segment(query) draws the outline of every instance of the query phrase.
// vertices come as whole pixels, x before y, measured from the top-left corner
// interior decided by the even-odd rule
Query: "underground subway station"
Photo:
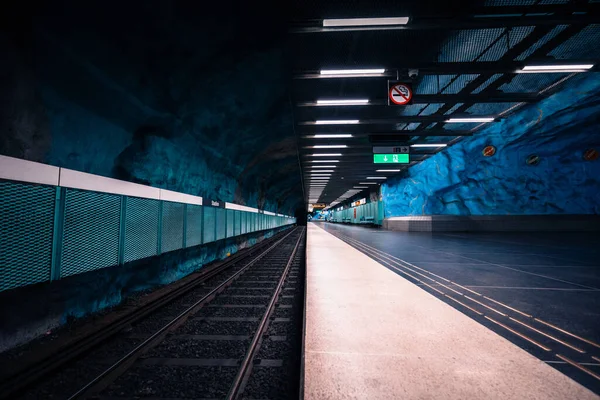
[[[6,3],[0,33],[0,308],[0,399],[229,399],[466,399],[600,400],[600,2],[593,0],[321,0],[192,2],[160,0],[23,1]]]

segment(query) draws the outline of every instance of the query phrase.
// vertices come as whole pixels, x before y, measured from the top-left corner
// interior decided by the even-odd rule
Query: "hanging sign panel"
[[[388,82],[389,89],[388,91],[389,99],[393,104],[400,105],[407,105],[412,104],[413,91],[412,90],[412,85],[408,83]]]
[[[374,146],[373,149],[373,153],[390,153],[403,154],[407,154],[411,151],[409,146],[398,146],[394,147],[388,146]]]
[[[353,202],[352,205],[354,207],[355,207],[366,204],[366,198],[364,198]]]
[[[374,164],[409,164],[409,154],[374,154]]]

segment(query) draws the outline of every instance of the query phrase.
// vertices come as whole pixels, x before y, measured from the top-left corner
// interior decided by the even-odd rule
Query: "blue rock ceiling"
[[[289,92],[284,37],[285,27],[273,22],[275,10],[248,4],[231,9],[225,4],[211,5],[210,17],[200,4],[176,7],[169,2],[152,1],[135,8],[115,2],[98,2],[94,5],[66,1],[38,10],[36,18],[21,9],[20,31],[0,37],[0,48],[5,57],[1,67],[3,105],[0,117],[0,153],[101,175],[289,214],[303,204]]]
[[[596,74],[581,74],[567,82],[562,90],[537,104],[526,106],[501,122],[490,124],[476,134],[408,169],[404,176],[392,179],[382,186],[381,190],[385,208],[385,217],[411,215],[496,215],[557,214],[600,214],[600,160],[586,161],[582,155],[590,147],[600,151],[600,80]],[[489,145],[496,146],[496,155],[484,158],[482,150]],[[528,165],[525,160],[532,155],[538,155],[540,162],[536,165]]]

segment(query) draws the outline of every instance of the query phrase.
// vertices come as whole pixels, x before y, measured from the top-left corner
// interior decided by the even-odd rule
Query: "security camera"
[[[408,72],[409,77],[413,79],[419,76],[419,70],[417,69],[409,69]]]

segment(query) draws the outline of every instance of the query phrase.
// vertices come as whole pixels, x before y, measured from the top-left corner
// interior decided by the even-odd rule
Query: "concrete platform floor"
[[[341,240],[321,229],[330,225],[310,223],[308,229],[307,260],[307,278],[304,394],[306,399],[429,399],[433,398],[454,399],[591,399],[599,397],[586,388],[468,316]]]

